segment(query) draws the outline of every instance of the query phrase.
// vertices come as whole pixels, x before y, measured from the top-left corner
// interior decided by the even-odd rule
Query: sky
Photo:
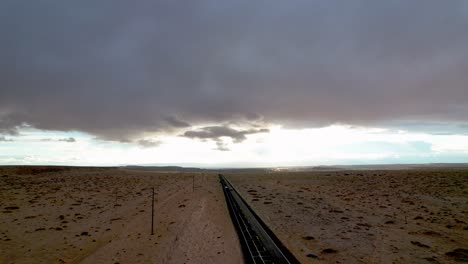
[[[219,167],[295,166],[343,164],[425,163],[468,162],[468,1],[410,0],[381,1],[369,0],[261,1],[241,0],[159,1],[87,0],[72,2],[54,0],[28,1],[5,0],[0,3],[0,164],[108,165],[149,164]]]

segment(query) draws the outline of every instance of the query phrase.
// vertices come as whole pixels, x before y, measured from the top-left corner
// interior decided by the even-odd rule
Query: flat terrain
[[[148,172],[109,168],[12,167],[0,167],[0,263],[227,263],[243,263],[238,239],[226,208],[223,194],[215,174],[163,172]],[[151,235],[151,190],[153,186],[156,191],[154,235]]]
[[[468,261],[468,170],[445,170],[406,170],[311,172],[248,174],[228,174],[227,177],[262,218],[302,263],[456,263],[460,261]]]
[[[141,171],[118,168],[22,167],[0,167],[0,263],[243,263],[239,242],[227,210],[217,174],[205,172],[165,172]],[[247,201],[302,263],[457,263],[468,260],[468,170],[434,169],[295,172],[224,173]],[[156,190],[154,235],[151,235],[151,187]]]

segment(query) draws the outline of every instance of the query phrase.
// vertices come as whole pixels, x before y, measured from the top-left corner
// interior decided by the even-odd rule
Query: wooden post
[[[117,190],[115,190],[115,197],[114,208],[115,208],[117,204],[118,196]]]
[[[154,223],[154,187],[152,187],[152,203],[151,218],[152,218],[151,221],[151,235],[154,235],[154,227],[153,229]]]

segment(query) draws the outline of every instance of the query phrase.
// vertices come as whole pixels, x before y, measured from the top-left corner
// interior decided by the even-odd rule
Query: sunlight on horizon
[[[159,135],[153,140],[161,143],[146,147],[135,144],[100,140],[88,134],[77,132],[48,132],[30,128],[22,131],[19,136],[10,137],[10,141],[0,143],[0,153],[9,153],[8,157],[0,154],[0,164],[27,164],[31,165],[42,164],[110,166],[127,165],[171,165],[213,167],[262,167],[364,164],[405,163],[427,163],[462,162],[468,159],[468,135],[436,135],[378,128],[355,127],[344,125],[333,125],[320,128],[298,129],[287,129],[276,125],[269,127],[269,133],[247,135],[244,141],[236,143],[229,138],[221,137],[220,140],[230,151],[220,151],[213,140],[191,139],[175,135]]]

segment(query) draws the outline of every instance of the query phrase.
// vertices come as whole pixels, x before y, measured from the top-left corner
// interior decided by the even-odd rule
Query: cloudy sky
[[[211,166],[264,166],[385,163],[468,162],[468,2],[464,0],[341,1],[337,0],[294,1],[208,0],[193,1],[105,0],[62,1],[54,0],[30,1],[2,0],[0,7],[0,164],[62,164],[79,165],[168,164]]]

